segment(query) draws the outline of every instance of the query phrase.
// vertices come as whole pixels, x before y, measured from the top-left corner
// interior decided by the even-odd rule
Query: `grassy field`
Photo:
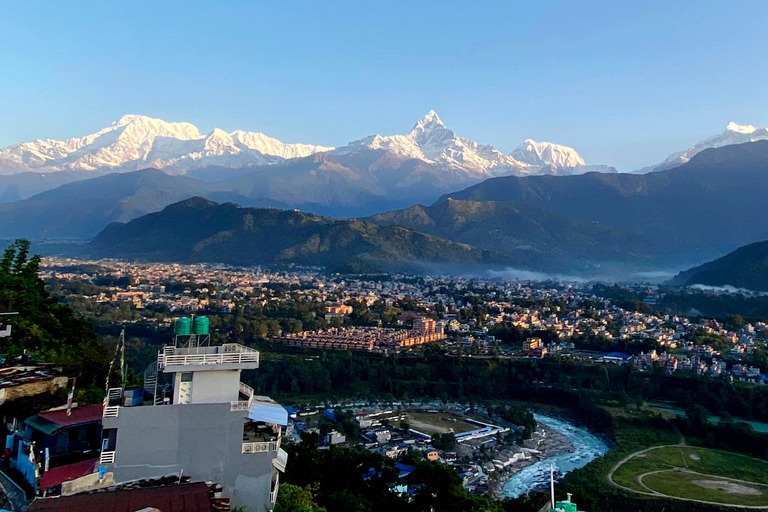
[[[768,486],[752,484],[696,473],[690,473],[677,470],[667,470],[649,474],[642,477],[642,481],[648,488],[666,495],[733,505],[764,506],[768,507]]]
[[[656,492],[664,495],[739,505],[768,505],[768,462],[733,453],[689,446],[665,446],[648,450],[637,454],[618,467],[612,477],[613,482],[622,487],[642,492]],[[726,479],[734,479],[742,482],[735,482]]]
[[[444,412],[430,413],[423,411],[410,411],[406,413],[412,428],[429,434],[453,432],[457,434],[477,429],[478,426],[466,421],[460,416],[450,413]]]

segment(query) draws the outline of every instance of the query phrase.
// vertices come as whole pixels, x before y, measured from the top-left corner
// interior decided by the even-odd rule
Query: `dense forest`
[[[350,397],[362,398],[371,397],[405,401],[428,397],[446,400],[477,400],[510,399],[570,406],[589,396],[616,398],[623,403],[654,400],[672,401],[682,404],[695,403],[703,406],[713,414],[726,414],[743,419],[768,420],[768,388],[707,377],[679,371],[671,375],[662,369],[643,372],[631,366],[577,363],[554,359],[516,359],[453,357],[427,350],[421,355],[384,357],[379,355],[342,352],[278,352],[274,346],[262,351],[262,364],[258,371],[244,373],[244,379],[261,393],[277,396],[313,397],[317,400]]]

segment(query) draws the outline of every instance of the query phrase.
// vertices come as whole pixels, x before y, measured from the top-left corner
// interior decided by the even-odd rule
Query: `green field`
[[[689,446],[680,445],[658,447],[636,453],[617,468],[610,478],[618,486],[638,492],[688,499],[694,499],[725,504],[768,507],[768,462],[733,453]]]
[[[452,432],[457,434],[477,429],[478,426],[464,420],[461,416],[450,413],[444,412],[431,413],[423,411],[410,411],[406,413],[411,427],[415,429],[429,434],[444,433]]]

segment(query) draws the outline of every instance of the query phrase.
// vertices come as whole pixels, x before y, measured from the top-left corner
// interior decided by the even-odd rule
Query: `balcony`
[[[232,401],[230,410],[231,412],[240,411],[247,411],[249,410],[254,398],[255,392],[251,387],[241,382],[240,384],[239,393],[240,397],[246,399],[244,400]]]
[[[191,347],[187,348],[167,347],[158,355],[158,368],[167,373],[174,373],[182,371],[218,370],[227,369],[256,369],[259,365],[259,351],[237,344],[225,344],[220,346]]]

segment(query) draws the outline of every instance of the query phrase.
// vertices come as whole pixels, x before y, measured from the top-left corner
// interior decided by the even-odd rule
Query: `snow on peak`
[[[420,119],[413,127],[410,134],[415,134],[424,132],[433,129],[438,128],[445,128],[444,124],[437,113],[434,110],[430,110],[427,114]]]
[[[452,171],[464,172],[475,177],[484,178],[495,176],[512,175],[524,176],[534,174],[569,174],[594,170],[602,172],[615,172],[615,169],[604,166],[586,166],[584,161],[573,148],[545,142],[538,142],[528,139],[512,153],[507,155],[492,146],[461,137],[447,127],[434,110],[430,111],[416,123],[408,134],[387,136],[375,135],[360,139],[336,150],[337,154],[349,154],[366,148],[385,150],[400,156],[422,160],[429,163],[438,164],[448,168]]]
[[[722,133],[702,140],[685,150],[674,153],[661,163],[635,171],[635,173],[642,173],[669,169],[686,163],[697,154],[706,149],[715,148],[731,145],[753,142],[760,140],[768,140],[768,128],[760,128],[750,125],[740,125],[734,122],[730,122]]]
[[[730,122],[726,127],[726,132],[734,132],[744,134],[750,134],[756,131],[758,129],[754,126],[750,125],[740,125],[734,122]]]
[[[354,141],[346,146],[335,150],[339,154],[347,154],[366,149],[385,150],[396,155],[441,165],[455,172],[464,173],[479,178],[485,178],[497,175],[525,174],[527,166],[511,157],[502,153],[492,146],[479,144],[471,140],[458,136],[446,126],[434,110],[430,111],[420,119],[407,134],[383,136],[377,134]]]
[[[0,150],[0,174],[30,171],[49,172],[63,170],[98,170],[127,171],[148,167],[184,169],[213,165],[238,167],[243,165],[276,163],[285,159],[311,155],[317,152],[328,151],[334,148],[301,144],[286,144],[259,133],[236,131],[230,134],[217,128],[206,135],[201,134],[196,126],[185,122],[168,122],[142,115],[129,114],[121,117],[109,126],[93,134],[64,141],[50,140],[40,140],[14,145]]]
[[[546,142],[538,142],[531,139],[527,139],[513,151],[511,155],[516,159],[531,165],[546,166],[565,167],[572,168],[586,165],[584,159],[572,148],[567,146]]]

